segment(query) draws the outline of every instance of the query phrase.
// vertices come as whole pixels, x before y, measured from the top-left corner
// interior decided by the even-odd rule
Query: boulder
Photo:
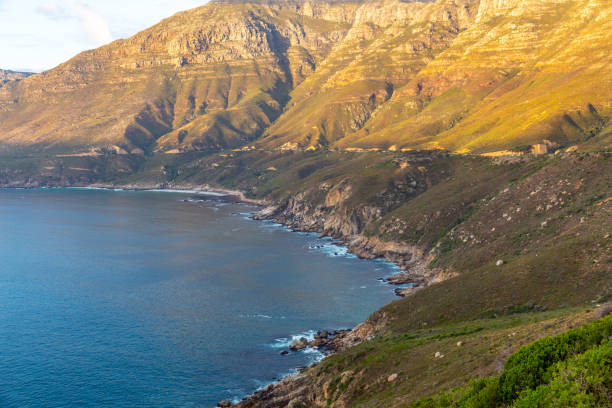
[[[329,342],[325,339],[320,338],[316,338],[308,344],[310,347],[314,347],[317,348],[321,347],[328,343]]]
[[[385,279],[388,283],[392,284],[399,285],[410,283],[413,281],[409,275],[405,273],[400,273]]]
[[[387,380],[388,382],[392,382],[396,380],[398,376],[398,374],[396,373],[394,373],[390,375]]]
[[[298,340],[294,340],[289,347],[290,349],[294,351],[298,351],[304,349],[309,346],[308,345],[308,340],[304,337],[303,337]]]
[[[317,337],[325,339],[329,337],[330,333],[327,331],[321,331],[320,333],[319,331],[315,337],[315,338]]]

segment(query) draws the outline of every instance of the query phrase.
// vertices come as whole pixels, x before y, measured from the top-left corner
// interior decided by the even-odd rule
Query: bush
[[[522,390],[534,389],[549,379],[551,367],[556,363],[564,360],[573,355],[583,353],[590,348],[599,344],[612,334],[612,315],[605,318],[554,337],[544,338],[520,349],[509,358],[499,379],[499,392],[502,401],[508,403],[513,401]]]
[[[488,378],[480,379],[473,382],[469,393],[468,393],[457,401],[453,406],[457,407],[474,408],[494,408],[498,406],[499,402],[499,381],[498,377],[490,377]]]
[[[531,408],[535,407],[542,408],[569,407],[612,407],[612,343],[609,339],[599,347],[592,349],[569,361],[557,363],[554,368],[551,382],[535,389],[523,391],[513,406],[515,408]]]
[[[463,408],[491,408],[511,405],[516,408],[591,407],[612,407],[612,342],[609,338],[612,334],[612,314],[604,318],[581,327],[553,337],[544,338],[521,348],[509,358],[500,376],[475,380],[467,387],[457,389],[421,400],[410,406],[414,408],[440,408],[444,407]]]

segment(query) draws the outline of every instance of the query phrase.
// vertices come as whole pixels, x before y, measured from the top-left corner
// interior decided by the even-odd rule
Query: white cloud
[[[113,40],[108,23],[104,17],[85,4],[75,0],[68,0],[67,3],[71,10],[77,15],[80,20],[82,25],[90,40],[99,46],[110,42]]]
[[[56,3],[54,2],[49,2],[42,4],[37,7],[36,12],[42,15],[49,17],[53,19],[57,19],[69,17],[65,9]]]
[[[115,39],[128,37],[181,10],[206,4],[207,0],[0,0],[0,68],[13,69],[24,67],[39,71],[51,68],[84,50],[98,47]]]

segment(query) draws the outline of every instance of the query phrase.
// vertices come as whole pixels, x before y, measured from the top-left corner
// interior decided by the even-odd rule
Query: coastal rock
[[[414,285],[416,286],[408,287],[404,287],[395,289],[394,292],[397,296],[402,297],[410,296],[410,295],[423,288],[419,286]]]
[[[410,283],[413,281],[413,278],[409,275],[405,273],[400,273],[385,279],[385,281],[391,284],[398,285],[400,285]]]
[[[305,349],[308,345],[308,340],[304,337],[303,337],[298,340],[293,340],[289,347],[292,351],[297,351]]]
[[[316,338],[312,341],[308,343],[309,347],[319,348],[324,346],[329,342],[325,339],[320,338]]]
[[[224,400],[217,403],[217,407],[222,408],[230,408],[234,405],[231,402]]]

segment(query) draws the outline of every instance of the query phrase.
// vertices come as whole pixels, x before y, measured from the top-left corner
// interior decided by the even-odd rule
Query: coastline
[[[233,197],[239,202],[262,207],[266,205],[265,200],[248,199],[242,191],[215,187],[208,185],[194,185],[190,184],[180,185],[174,185],[168,188],[166,185],[140,184],[117,185],[98,183],[88,185],[82,186],[67,186],[70,187],[95,188],[101,189],[114,190],[118,189],[132,191],[163,191],[179,193],[206,194]]]
[[[48,188],[96,189],[114,191],[144,191],[208,195],[232,200],[231,202],[251,205],[259,208],[252,218],[258,221],[273,221],[288,228],[293,232],[309,232],[319,234],[320,238],[329,237],[337,240],[336,244],[345,247],[348,253],[355,255],[361,259],[381,259],[399,268],[402,272],[389,277],[380,277],[379,280],[391,286],[396,286],[395,292],[396,296],[402,297],[418,289],[412,286],[404,289],[400,286],[412,280],[411,276],[406,272],[407,266],[388,256],[388,247],[373,245],[369,242],[357,241],[348,241],[342,237],[330,235],[326,231],[303,227],[287,219],[286,214],[278,215],[278,207],[267,201],[247,198],[242,191],[207,185],[185,184],[172,185],[143,183],[120,185],[101,183],[94,183],[85,185],[52,186]],[[285,394],[287,389],[302,385],[303,376],[302,372],[312,365],[316,364],[328,356],[373,338],[376,332],[382,325],[379,317],[371,317],[349,329],[337,329],[330,331],[334,334],[320,344],[314,346],[310,340],[305,347],[292,352],[302,352],[308,348],[314,349],[321,353],[323,357],[307,366],[294,367],[297,373],[284,376],[249,395],[244,396],[240,402],[220,401],[217,406],[223,408],[227,407],[248,408],[260,406],[261,399],[268,399],[277,393]],[[38,188],[27,186],[11,186],[5,188],[9,189],[22,188]],[[312,341],[321,341],[319,337]],[[318,336],[323,332],[317,331]],[[376,316],[375,310],[372,316]]]

